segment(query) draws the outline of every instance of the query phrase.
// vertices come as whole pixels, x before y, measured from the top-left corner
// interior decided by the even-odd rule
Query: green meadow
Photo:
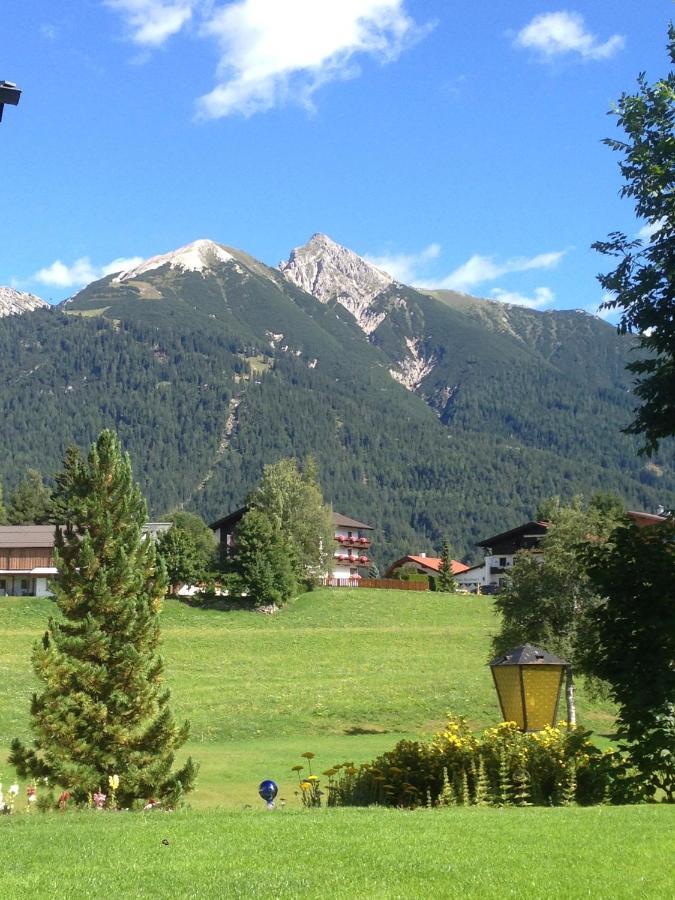
[[[170,599],[162,612],[164,652],[175,712],[193,723],[188,751],[202,764],[198,786],[187,807],[176,812],[120,813],[85,811],[26,813],[23,784],[16,815],[0,817],[3,897],[175,897],[488,898],[533,896],[620,898],[672,896],[674,809],[662,806],[529,809],[455,808],[441,810],[333,809],[303,810],[295,793],[292,768],[306,750],[317,754],[312,764],[319,774],[334,762],[366,760],[394,745],[403,736],[428,736],[440,727],[448,710],[465,716],[476,730],[500,719],[487,661],[490,635],[497,625],[491,599],[400,591],[322,590],[303,595],[274,617],[243,611],[201,610]],[[4,760],[12,736],[29,737],[28,703],[35,685],[29,655],[55,608],[49,599],[0,599],[0,778],[6,785],[15,777]],[[612,709],[589,699],[579,690],[579,718],[606,742],[613,723]],[[265,776],[277,779],[284,802],[270,814],[257,796],[257,785]]]
[[[11,898],[96,898],[107,897],[174,898],[266,897],[281,898],[524,898],[543,897],[606,900],[673,897],[675,809],[663,806],[597,808],[463,809],[404,811],[382,809],[202,811],[170,813],[111,814],[92,812],[7,817],[0,821],[3,896]]]
[[[240,809],[261,804],[255,789],[263,777],[275,778],[289,807],[297,804],[292,766],[303,762],[300,753],[315,752],[314,770],[319,773],[338,761],[365,761],[406,737],[428,736],[441,727],[448,711],[465,716],[475,730],[496,723],[500,717],[487,659],[496,619],[491,598],[415,592],[335,589],[306,593],[273,617],[247,611],[202,610],[168,599],[162,612],[163,650],[175,714],[191,721],[191,739],[187,751],[202,765],[197,790],[189,798],[192,807]],[[31,598],[0,599],[0,676],[3,688],[0,709],[0,781],[7,783],[12,774],[3,760],[13,736],[29,737],[28,699],[37,685],[30,668],[31,647],[42,635],[47,618],[56,611],[51,600]],[[579,722],[604,736],[612,729],[613,715],[609,706],[590,702],[579,689]]]

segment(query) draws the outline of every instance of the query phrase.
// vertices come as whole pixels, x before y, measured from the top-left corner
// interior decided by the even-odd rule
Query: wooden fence
[[[320,580],[321,586],[332,587],[336,587],[393,589],[415,591],[428,591],[429,589],[427,582],[409,582],[396,579],[342,578],[328,577]]]
[[[420,582],[406,581],[398,579],[370,579],[362,578],[359,583],[359,587],[371,588],[395,589],[413,591],[429,591],[428,581]]]

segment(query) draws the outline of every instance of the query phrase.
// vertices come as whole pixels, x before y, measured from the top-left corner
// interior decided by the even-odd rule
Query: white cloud
[[[59,28],[55,25],[51,23],[44,23],[39,26],[40,35],[47,40],[53,41],[57,39],[59,35]]]
[[[535,16],[516,36],[514,42],[516,46],[536,50],[544,59],[551,59],[569,54],[577,54],[586,60],[599,60],[608,58],[624,46],[625,40],[623,36],[615,34],[602,43],[591,33],[587,31],[583,17],[576,12],[558,11]]]
[[[666,222],[666,218],[664,217],[653,222],[649,222],[637,231],[637,237],[645,243],[649,243],[654,235],[661,229]]]
[[[363,255],[366,260],[391,275],[399,281],[405,284],[411,284],[420,276],[420,272],[428,262],[439,257],[441,250],[440,244],[432,243],[418,253],[377,256]]]
[[[131,30],[131,37],[134,42],[141,45],[155,47],[161,46],[168,38],[179,32],[192,16],[197,0],[148,0],[103,0],[107,6],[121,13]]]
[[[405,47],[426,34],[432,26],[419,27],[405,11],[406,0],[279,0],[234,0],[218,5],[212,0],[103,0],[106,5],[122,15],[129,28],[132,41],[146,47],[159,47],[195,17],[200,17],[199,37],[216,39],[220,49],[215,88],[198,100],[198,116],[204,119],[215,119],[238,113],[248,116],[293,101],[311,108],[313,95],[325,82],[357,75],[356,57],[366,55],[388,62],[395,60]]]
[[[537,269],[547,269],[555,267],[560,261],[567,251],[559,251],[539,254],[532,257],[515,257],[499,262],[493,257],[489,256],[474,255],[447,276],[432,283],[428,282],[419,286],[460,291],[465,291],[482,283],[492,281],[506,274]]]
[[[339,0],[329,3],[312,0],[237,0],[215,10],[209,15],[201,32],[218,40],[221,56],[217,72],[217,83],[213,90],[198,100],[199,117],[210,119],[238,113],[248,116],[291,101],[310,107],[313,93],[326,82],[359,74],[353,58],[364,53],[386,62],[396,59],[408,43],[420,37],[422,32],[404,10],[405,0]]]
[[[491,294],[492,298],[500,302],[521,306],[531,309],[539,309],[549,305],[555,300],[555,294],[549,287],[539,287],[534,289],[534,295],[529,297],[517,292],[512,292],[497,288],[492,289]]]
[[[47,267],[41,269],[30,279],[46,285],[62,288],[80,287],[106,276],[135,266],[143,261],[143,257],[118,258],[107,264],[98,267],[93,265],[88,257],[81,257],[69,265],[57,260]]]

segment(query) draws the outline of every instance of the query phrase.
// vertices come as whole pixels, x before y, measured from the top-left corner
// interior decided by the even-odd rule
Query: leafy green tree
[[[242,587],[258,606],[274,605],[281,606],[295,594],[297,587],[294,575],[294,564],[289,552],[288,541],[281,531],[279,525],[264,512],[257,509],[251,509],[243,517],[236,529],[235,538],[234,568],[241,582]]]
[[[314,459],[310,456],[301,472],[295,459],[287,458],[265,467],[260,485],[249,497],[249,507],[263,512],[275,526],[287,546],[287,553],[293,564],[295,578],[298,583],[323,573],[332,554],[334,543],[334,527],[330,508],[324,504]]]
[[[40,472],[34,469],[29,469],[24,477],[10,497],[7,505],[6,514],[8,522],[15,525],[34,524],[44,524],[49,522],[52,509],[51,496],[50,492],[43,482]]]
[[[169,515],[168,519],[177,528],[191,536],[194,546],[197,559],[197,570],[199,578],[204,578],[215,569],[217,547],[214,534],[202,517],[195,513],[182,510],[177,510]]]
[[[675,621],[675,520],[669,519],[664,524],[640,528],[631,523],[617,527],[606,544],[592,545],[588,548],[588,575],[595,590],[607,599],[589,613],[594,626],[586,653],[586,669],[608,683],[611,696],[618,705],[618,733],[650,794],[660,789],[668,802],[675,802]]]
[[[601,284],[610,296],[603,306],[621,310],[619,332],[637,332],[646,355],[627,367],[640,376],[635,391],[642,404],[627,432],[645,436],[644,452],[653,453],[662,439],[675,433],[675,277],[675,73],[672,68],[666,77],[650,86],[644,73],[639,76],[637,94],[622,94],[613,113],[626,136],[626,140],[606,139],[605,144],[623,156],[619,166],[624,182],[620,195],[634,199],[636,216],[645,222],[644,236],[633,239],[620,232],[610,234],[607,240],[593,243],[594,249],[620,260],[613,272],[598,277]],[[668,30],[670,61],[675,64],[675,29],[671,23]]]
[[[205,573],[195,541],[190,532],[174,524],[169,530],[160,535],[157,541],[157,552],[163,563],[166,570],[171,591],[175,593],[181,584],[194,584],[203,578]]]
[[[51,618],[43,640],[33,648],[33,669],[44,688],[32,698],[33,749],[26,746],[18,739],[13,740],[10,760],[20,775],[49,779],[81,801],[94,791],[107,792],[109,777],[119,776],[117,799],[123,807],[151,798],[173,805],[192,788],[197,769],[190,758],[179,771],[173,771],[174,753],[188,739],[189,723],[177,727],[168,704],[170,692],[163,684],[163,660],[157,653],[160,639],[159,612],[167,578],[152,541],[142,538],[147,506],[132,477],[131,464],[113,431],[103,431],[85,459],[75,450],[68,451],[62,472],[57,478],[56,499],[63,526],[56,529],[56,562],[59,573],[53,587],[61,618]]]
[[[0,525],[4,525],[6,522],[6,512],[3,500],[3,486],[1,481],[0,483]]]
[[[492,640],[495,654],[525,643],[535,644],[568,660],[574,668],[584,669],[585,651],[591,613],[602,601],[586,570],[585,553],[588,544],[605,541],[623,514],[619,503],[608,503],[607,495],[601,495],[585,508],[579,496],[568,505],[552,502],[547,505],[550,526],[537,551],[522,551],[516,555],[506,587],[495,599],[495,605],[501,616],[501,628]],[[570,719],[575,719],[573,683],[570,676],[567,687]]]
[[[456,589],[456,583],[452,571],[452,559],[448,542],[444,541],[442,546],[441,563],[438,576],[436,580],[436,591],[445,592],[454,592]]]

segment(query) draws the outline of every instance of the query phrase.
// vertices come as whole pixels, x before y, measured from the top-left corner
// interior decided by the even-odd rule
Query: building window
[[[7,584],[6,579],[0,579],[0,595],[2,596],[6,596],[7,592]]]
[[[507,558],[505,557],[500,557],[499,560],[499,567],[504,568],[507,566]]]

